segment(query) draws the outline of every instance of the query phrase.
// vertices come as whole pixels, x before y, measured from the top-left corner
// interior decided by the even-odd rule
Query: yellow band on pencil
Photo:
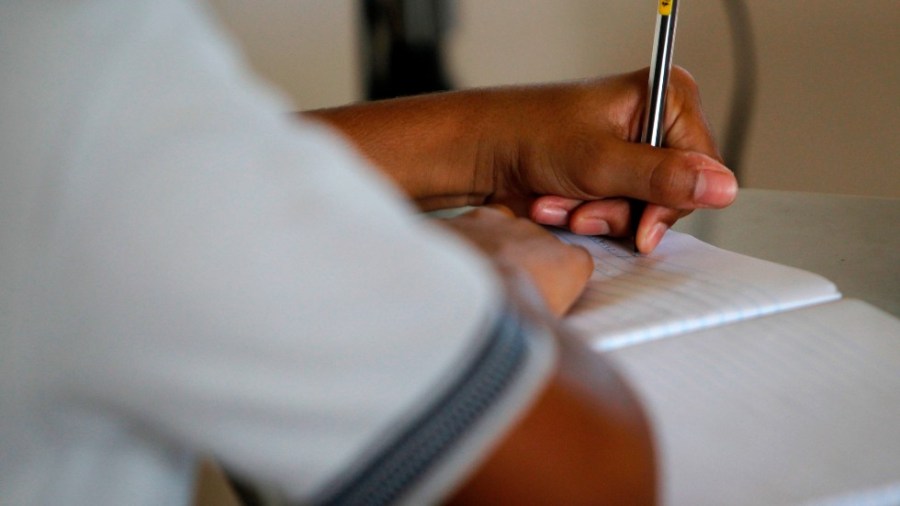
[[[673,0],[659,0],[659,5],[658,10],[660,15],[667,16],[671,15],[672,9]]]

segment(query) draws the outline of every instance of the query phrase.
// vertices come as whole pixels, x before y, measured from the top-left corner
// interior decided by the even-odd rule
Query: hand
[[[542,224],[568,227],[576,233],[622,235],[628,233],[628,197],[649,203],[642,217],[636,239],[638,248],[645,253],[653,250],[668,227],[695,208],[718,208],[731,204],[738,189],[733,174],[723,166],[701,109],[697,86],[688,73],[676,67],[671,75],[667,100],[665,148],[654,148],[638,143],[647,87],[647,70],[610,78],[553,85],[475,89],[382,101],[308,112],[307,116],[326,121],[345,134],[424,210],[490,203],[500,203]]]
[[[446,225],[466,239],[489,257],[502,275],[509,277],[525,274],[543,298],[547,308],[556,316],[562,316],[580,295],[593,270],[592,257],[582,248],[563,243],[546,230],[530,221],[515,217],[510,209],[495,205],[480,208],[455,218],[446,221]],[[514,285],[514,279],[507,285]]]
[[[557,86],[522,92],[535,95],[519,99],[527,106],[518,121],[529,126],[517,134],[519,146],[496,176],[499,183],[490,201],[508,204],[541,224],[567,227],[575,233],[622,236],[630,233],[628,197],[649,202],[640,222],[636,243],[641,252],[649,252],[655,248],[666,229],[695,208],[717,208],[729,205],[735,197],[737,186],[732,173],[722,165],[716,146],[702,112],[697,87],[690,74],[676,67],[670,79],[665,122],[665,148],[653,148],[639,142],[647,84],[647,71],[571,85]]]

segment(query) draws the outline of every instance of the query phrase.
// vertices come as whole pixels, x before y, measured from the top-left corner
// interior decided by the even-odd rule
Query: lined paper
[[[657,436],[664,502],[671,505],[812,504],[896,504],[900,493],[900,320],[860,301],[844,300],[741,322],[613,351],[607,354],[620,368],[639,394],[649,412]]]
[[[587,288],[565,321],[597,349],[603,351],[759,316],[838,299],[840,295],[833,283],[822,277],[805,271],[753,258],[716,248],[685,234],[669,231],[660,245],[651,255],[637,255],[621,242],[600,237],[580,236],[563,231],[554,231],[563,241],[586,247],[594,258],[595,269]]]

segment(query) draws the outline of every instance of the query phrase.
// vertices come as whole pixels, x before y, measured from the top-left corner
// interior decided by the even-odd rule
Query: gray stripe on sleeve
[[[491,335],[469,365],[432,405],[409,424],[408,428],[400,433],[392,443],[373,456],[336,490],[316,503],[327,505],[380,505],[394,502],[413,486],[464,436],[510,385],[528,358],[527,324],[515,311],[507,309],[494,327]]]

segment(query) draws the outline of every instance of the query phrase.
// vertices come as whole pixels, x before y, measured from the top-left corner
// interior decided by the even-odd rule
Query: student
[[[617,501],[639,504],[654,500],[654,464],[648,427],[638,404],[610,365],[563,339],[554,319],[574,303],[592,269],[585,251],[561,244],[533,221],[594,234],[625,234],[628,197],[650,201],[637,238],[642,251],[652,251],[667,227],[695,207],[724,207],[735,197],[735,179],[719,162],[690,76],[677,71],[670,93],[667,150],[636,145],[645,73],[555,86],[473,90],[284,116],[285,105],[250,76],[202,7],[184,0],[93,0],[62,2],[32,0],[5,2],[0,17],[0,416],[0,504],[188,504],[198,456],[209,455],[236,475],[275,487],[299,502],[355,504],[458,502],[571,504]],[[422,218],[417,211],[467,204],[487,207],[445,223]]]

